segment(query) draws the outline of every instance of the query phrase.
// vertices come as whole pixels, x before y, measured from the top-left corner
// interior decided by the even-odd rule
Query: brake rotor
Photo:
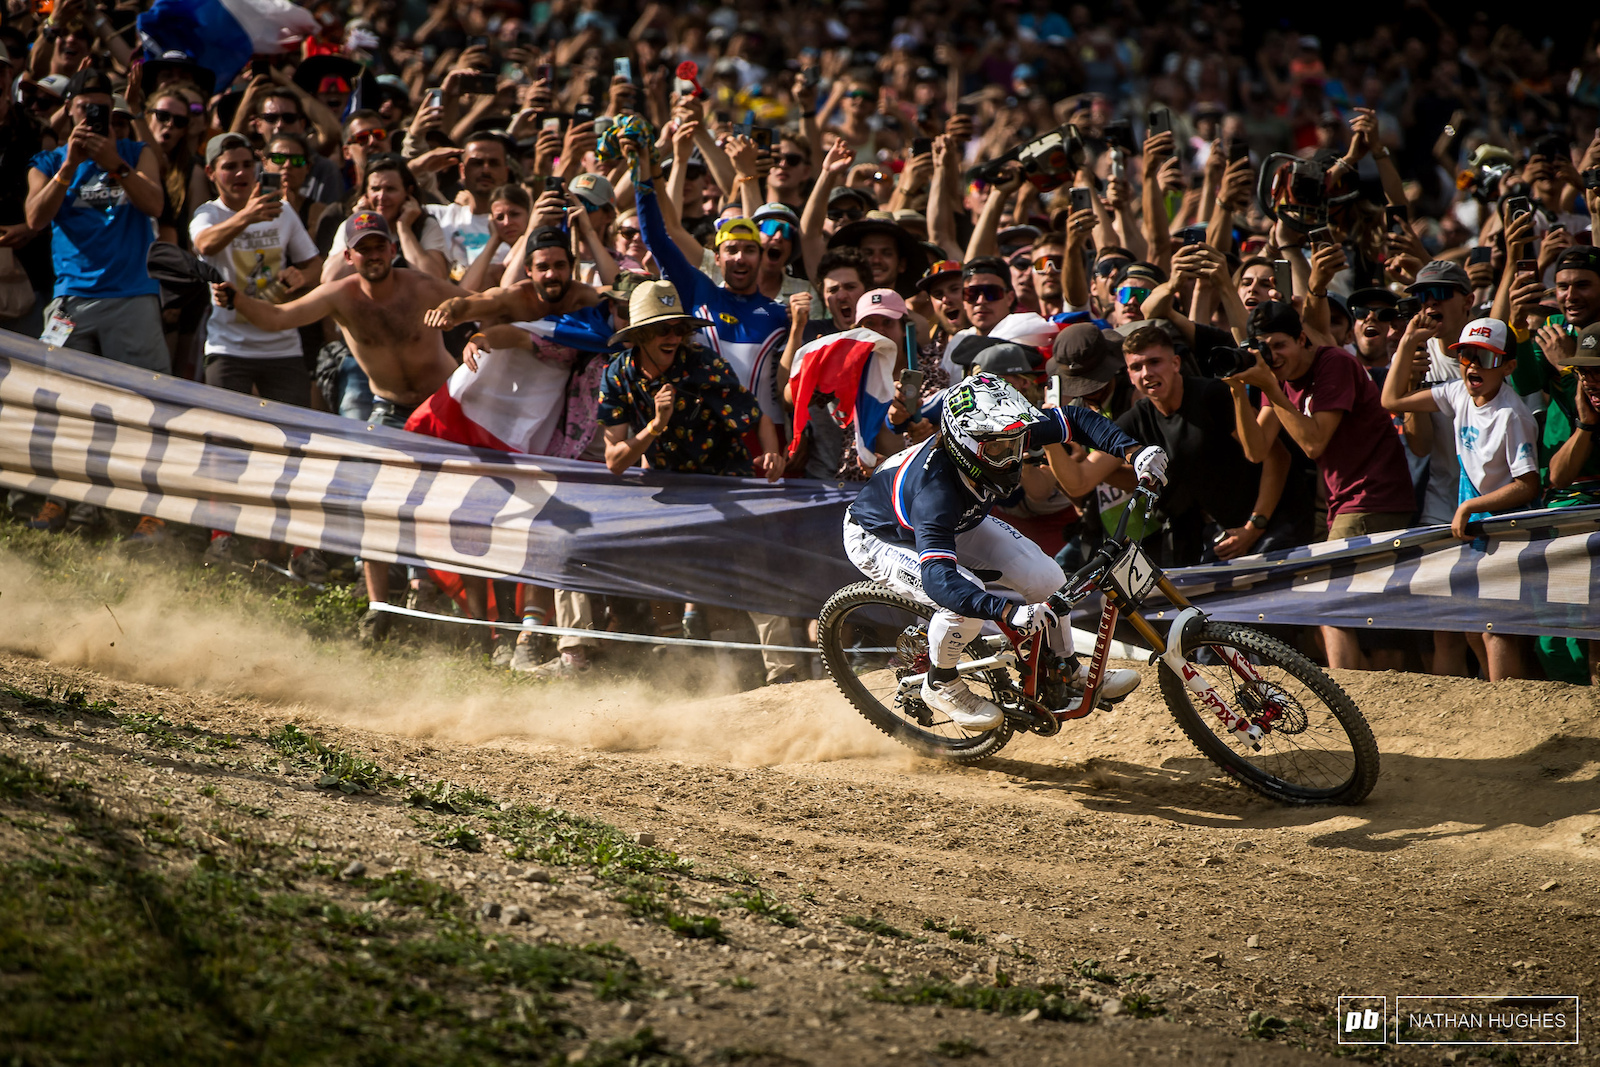
[[[905,628],[896,639],[896,651],[892,666],[897,680],[908,675],[925,674],[931,667],[927,634],[926,629],[918,625],[912,625]],[[899,699],[903,713],[922,727],[931,728],[934,724],[934,714],[915,692],[902,695]]]

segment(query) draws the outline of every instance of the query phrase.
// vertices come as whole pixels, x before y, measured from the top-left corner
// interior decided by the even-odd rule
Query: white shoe
[[[1100,699],[1108,701],[1117,700],[1129,694],[1139,686],[1142,680],[1141,676],[1136,670],[1128,669],[1107,670],[1103,675],[1099,691]],[[1087,684],[1088,669],[1087,665],[1080,665],[1077,681],[1080,686]]]
[[[921,688],[921,699],[931,709],[945,715],[958,726],[970,732],[984,732],[1001,725],[1005,716],[999,707],[970,690],[964,681],[959,677],[950,681],[937,684],[925,678]]]

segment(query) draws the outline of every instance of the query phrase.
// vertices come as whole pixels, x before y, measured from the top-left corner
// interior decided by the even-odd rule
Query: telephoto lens
[[[1243,372],[1255,366],[1257,361],[1255,350],[1248,348],[1237,347],[1213,349],[1212,362],[1218,377],[1229,377]]]

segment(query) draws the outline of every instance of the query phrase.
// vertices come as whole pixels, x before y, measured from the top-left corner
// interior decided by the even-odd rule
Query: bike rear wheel
[[[899,693],[899,678],[927,670],[927,624],[934,610],[875,582],[860,582],[839,590],[826,602],[818,621],[818,642],[823,662],[832,679],[857,710],[881,732],[923,756],[960,763],[973,763],[997,753],[1012,737],[1012,727],[1009,721],[983,733],[969,733],[922,703],[915,690]],[[1002,688],[1007,669],[1000,667],[990,672],[965,675],[973,691],[1003,706],[996,688]],[[962,657],[966,661],[988,653],[977,641]]]
[[[1212,622],[1205,625],[1185,659],[1210,682],[1228,706],[1264,728],[1257,751],[1248,738],[1230,730],[1164,662],[1160,669],[1160,688],[1174,718],[1200,751],[1249,788],[1281,802],[1301,805],[1358,803],[1370,793],[1379,774],[1379,753],[1369,726],[1351,699],[1334,680],[1301,653],[1259,631],[1236,624]],[[1222,656],[1223,648],[1243,654],[1261,676],[1260,684],[1241,677]]]

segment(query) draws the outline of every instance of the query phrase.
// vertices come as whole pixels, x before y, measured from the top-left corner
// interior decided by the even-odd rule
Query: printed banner
[[[678,600],[798,617],[814,616],[832,591],[861,577],[843,556],[839,526],[855,489],[793,479],[774,487],[762,481],[638,471],[615,477],[601,464],[518,455],[464,446],[216,389],[0,333],[0,486],[296,545],[594,593]],[[1263,557],[1170,572],[1181,589],[1217,618],[1239,622],[1516,633],[1600,639],[1594,559],[1600,548],[1600,508],[1573,508],[1502,517],[1485,524],[1485,539],[1465,544],[1438,527],[1324,543]]]

